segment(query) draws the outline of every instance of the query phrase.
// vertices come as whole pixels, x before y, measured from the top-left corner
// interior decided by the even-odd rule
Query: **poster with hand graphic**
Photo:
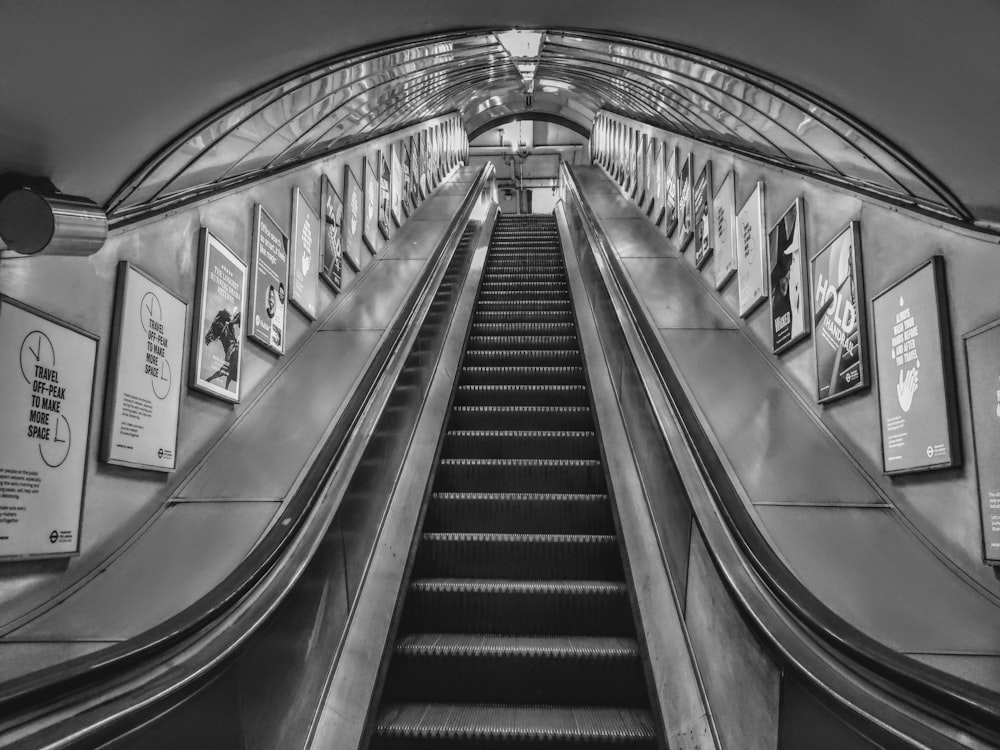
[[[961,461],[951,349],[951,341],[944,278],[944,264],[942,256],[934,256],[872,299],[876,376],[879,398],[883,461],[883,471],[887,474],[897,474],[956,466]]]
[[[978,493],[982,523],[984,561],[993,565],[1000,565],[1000,463],[997,459],[1000,454],[1000,319],[970,332],[964,336],[973,438],[973,453],[975,457]]]
[[[311,321],[316,319],[318,308],[318,288],[320,249],[322,240],[318,215],[307,202],[299,188],[293,188],[292,215],[291,261],[292,269],[291,300]]]
[[[111,344],[111,365],[106,389],[102,446],[102,460],[108,463],[169,473],[176,468],[177,441],[182,383],[182,370],[187,322],[187,302],[127,261],[120,261],[118,269],[116,308]]]
[[[853,221],[810,260],[810,287],[814,334],[813,338],[817,381],[817,399],[819,403],[831,401],[868,387],[868,352],[866,311],[860,253],[860,222]]]
[[[0,428],[0,558],[75,556],[80,550],[80,534],[86,477],[92,401],[98,346],[98,338],[10,298],[0,294]]]

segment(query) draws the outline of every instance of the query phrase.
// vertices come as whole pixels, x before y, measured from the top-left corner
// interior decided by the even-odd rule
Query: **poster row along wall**
[[[458,116],[391,143],[372,160],[365,157],[358,173],[348,164],[341,175],[321,175],[318,212],[299,188],[293,189],[290,233],[261,204],[254,207],[250,266],[208,229],[200,229],[197,281],[193,312],[187,298],[161,283],[133,262],[118,263],[108,374],[100,439],[100,459],[108,464],[170,473],[177,467],[178,431],[185,356],[189,357],[188,386],[229,403],[240,401],[242,349],[245,337],[278,356],[284,354],[289,302],[310,319],[317,318],[319,278],[340,292],[343,261],[360,270],[362,252],[376,253],[376,231],[387,240],[462,158],[467,141]],[[79,550],[99,338],[10,297],[0,295],[0,375],[5,385],[0,391],[0,558],[74,556]]]
[[[623,119],[601,113],[595,121],[590,144],[592,159],[610,175],[665,237],[674,238],[681,252],[691,251],[697,268],[714,259],[713,285],[720,291],[735,278],[738,288],[738,313],[744,319],[767,300],[772,353],[781,355],[812,336],[814,353],[817,402],[827,403],[868,389],[874,380],[879,404],[883,472],[894,475],[960,466],[962,455],[943,256],[934,255],[869,299],[866,295],[861,262],[861,222],[852,221],[816,251],[806,247],[807,205],[798,197],[770,225],[765,214],[765,182],[757,182],[742,207],[736,205],[735,172],[727,172],[715,188],[711,160],[697,166],[693,154],[682,154],[679,146]],[[1000,442],[1000,321],[965,335],[976,446],[985,560],[1000,564]]]

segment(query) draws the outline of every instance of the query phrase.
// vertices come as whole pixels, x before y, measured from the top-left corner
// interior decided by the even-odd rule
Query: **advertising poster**
[[[402,210],[402,198],[403,180],[402,165],[399,152],[400,144],[396,143],[390,146],[390,162],[391,168],[390,191],[391,198],[390,203],[390,214],[397,227],[401,226],[403,217]]]
[[[248,337],[275,353],[284,354],[288,267],[288,241],[277,224],[261,205],[257,203],[254,213],[252,280],[250,302],[251,327],[247,331]]]
[[[677,166],[679,158],[678,148],[675,146],[669,149],[669,157],[666,170],[665,181],[664,213],[663,228],[665,236],[669,237],[673,234],[678,223],[678,175]]]
[[[810,259],[810,271],[818,402],[822,403],[836,399],[864,388],[868,386],[867,357],[867,327],[865,314],[863,281],[860,263],[860,223],[853,221],[825,247]]]
[[[360,267],[361,252],[363,248],[362,236],[364,219],[364,194],[360,184],[349,165],[344,166],[344,202],[343,241],[344,253],[355,267]]]
[[[768,279],[766,271],[764,200],[764,182],[758,182],[753,192],[737,215],[737,268],[739,288],[739,315],[744,318],[765,299],[768,293],[767,286]]]
[[[692,217],[696,267],[701,268],[712,253],[714,248],[713,215],[711,200],[713,190],[712,185],[712,173],[711,162],[707,162],[693,186]]]
[[[291,272],[292,288],[291,300],[309,319],[316,319],[318,305],[318,283],[320,228],[318,216],[308,203],[298,188],[294,188],[292,204]]]
[[[414,210],[418,207],[421,200],[421,195],[419,187],[420,181],[420,168],[421,156],[419,148],[419,138],[416,134],[410,137],[410,202]]]
[[[687,158],[683,160],[679,170],[678,185],[677,211],[678,217],[679,233],[678,240],[679,248],[683,253],[693,236],[693,218],[692,214],[693,192],[693,154],[688,154]]]
[[[323,263],[320,275],[331,287],[336,293],[341,291],[342,283],[343,243],[342,245],[343,202],[329,178],[324,174],[321,178],[321,220],[323,227]]]
[[[738,244],[736,235],[735,180],[734,172],[730,171],[713,200],[713,210],[715,221],[715,286],[717,290],[723,288],[736,272],[737,268],[736,248]]]
[[[427,131],[425,130],[417,135],[420,144],[419,179],[419,185],[420,199],[423,200],[427,198],[430,192],[430,187],[428,177],[429,173],[428,164],[429,155],[428,148]]]
[[[224,400],[236,403],[240,397],[240,369],[243,345],[242,329],[247,283],[247,267],[231,250],[207,230],[201,229],[200,246],[197,307],[194,333],[191,344],[192,360],[190,367],[191,387]]]
[[[650,197],[647,214],[655,225],[659,223],[662,214],[663,196],[663,172],[661,142],[654,137],[651,142],[650,153]]]
[[[116,307],[111,346],[111,362],[105,403],[102,460],[114,464],[166,472],[176,469],[176,458],[182,372],[188,304],[127,261],[120,261],[118,268]]]
[[[404,217],[409,217],[413,209],[410,201],[411,197],[412,184],[411,163],[411,157],[408,145],[405,140],[399,143],[401,158],[401,172],[402,178],[401,201],[402,209]]]
[[[637,168],[636,191],[636,202],[640,210],[645,210],[648,196],[647,189],[647,150],[649,141],[646,134],[642,134],[637,137]]]
[[[78,554],[86,473],[86,463],[98,343],[97,338],[0,294],[0,376],[4,385],[0,392],[0,558],[64,556]]]
[[[808,299],[804,255],[805,238],[804,221],[804,201],[798,197],[768,233],[768,248],[770,287],[771,292],[770,303],[772,342],[772,351],[777,354],[784,351],[809,334]]]
[[[955,466],[960,463],[960,456],[950,332],[944,278],[944,265],[942,256],[935,256],[872,299],[876,380],[879,399],[884,473],[895,474]]]
[[[374,169],[367,156],[364,160],[364,183],[363,187],[364,201],[364,217],[362,231],[362,237],[365,244],[373,255],[377,253],[377,229],[379,205],[379,183]]]
[[[982,521],[985,561],[991,564],[1000,564],[1000,463],[997,459],[1000,454],[1000,320],[966,334],[964,343],[968,377],[978,491]]]
[[[390,159],[386,152],[380,151],[376,161],[379,177],[378,228],[384,239],[388,240],[390,236],[391,194],[391,174]]]

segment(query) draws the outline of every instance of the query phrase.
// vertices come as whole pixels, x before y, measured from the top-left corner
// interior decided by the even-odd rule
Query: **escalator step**
[[[563,430],[585,430],[593,427],[593,422],[589,406],[568,407],[550,406],[455,406],[450,413],[449,429],[520,429],[538,430],[542,429]]]
[[[595,431],[503,430],[451,430],[446,433],[442,453],[442,458],[536,458],[559,459],[599,459],[599,452]]]
[[[441,460],[434,482],[434,490],[442,492],[485,491],[520,492],[576,493],[584,494],[605,491],[605,482],[601,462],[596,460],[536,459],[487,459],[456,458]]]
[[[523,366],[528,365],[563,366],[582,361],[579,349],[528,350],[506,349],[494,349],[492,350],[468,350],[464,359],[464,363],[470,366]]]
[[[533,581],[494,579],[416,579],[411,582],[404,606],[401,625],[402,632],[482,633],[536,635],[578,635],[635,636],[626,583],[619,581]]]
[[[572,321],[566,322],[510,322],[498,323],[473,321],[472,332],[474,336],[505,335],[567,335],[575,332],[575,325]]]
[[[424,529],[430,532],[464,532],[479,531],[501,533],[561,533],[602,534],[615,533],[608,496],[600,494],[465,492],[434,492],[430,499]]]
[[[422,633],[405,636],[395,646],[389,680],[393,691],[385,697],[390,702],[416,701],[562,705],[642,706],[646,703],[638,644],[633,638],[572,636],[507,636],[472,634]]]
[[[483,704],[400,703],[387,705],[379,715],[372,750],[392,750],[405,747],[409,750],[429,750],[433,748],[468,748],[471,743],[484,750],[548,747],[562,748],[585,747],[591,750],[635,750],[656,747],[655,730],[648,710],[631,708],[587,707],[515,706]]]
[[[581,384],[558,385],[500,384],[484,385],[459,385],[456,390],[454,403],[458,406],[478,405],[573,406],[583,406],[588,404],[586,387]]]
[[[495,336],[470,336],[468,340],[468,347],[473,350],[478,349],[578,349],[577,337],[573,335],[557,336],[553,335],[543,336],[511,336],[499,335]]]
[[[522,309],[476,310],[473,321],[480,322],[554,322],[573,321],[572,312],[568,307],[561,309]]]
[[[413,575],[422,578],[470,577],[475,578],[501,578],[521,580],[555,579],[622,580],[623,572],[616,536],[612,535],[547,534],[453,533],[431,532],[422,535]]]
[[[513,365],[511,366],[463,366],[460,372],[459,384],[464,385],[501,385],[524,384],[549,385],[585,385],[584,370],[581,366],[541,366]]]

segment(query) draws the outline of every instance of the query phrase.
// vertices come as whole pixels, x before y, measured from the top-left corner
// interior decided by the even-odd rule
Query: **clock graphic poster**
[[[0,434],[0,558],[51,557],[77,554],[87,469],[87,453],[98,341],[96,337],[10,298],[0,295]]]
[[[183,359],[187,326],[187,302],[172,293],[143,271],[126,261],[120,261],[118,268],[117,300],[111,347],[112,359],[105,404],[102,458],[105,462],[159,471],[171,471],[176,468],[176,455]]]

